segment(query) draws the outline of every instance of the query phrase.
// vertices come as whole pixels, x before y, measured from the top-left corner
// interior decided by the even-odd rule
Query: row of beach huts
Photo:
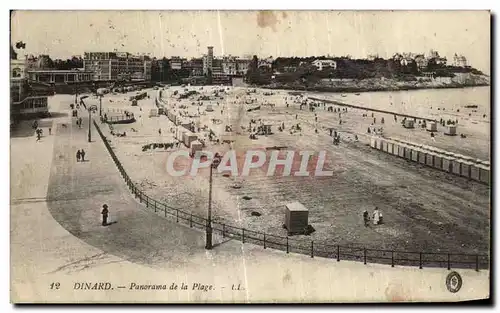
[[[203,147],[203,143],[198,139],[198,135],[188,129],[190,124],[183,124],[181,117],[177,115],[175,111],[166,109],[166,105],[161,96],[161,90],[159,90],[157,97],[155,100],[157,106],[159,110],[161,110],[160,114],[165,114],[169,120],[177,126],[183,126],[176,129],[176,133],[175,135],[176,139],[183,143],[186,147],[190,149],[190,155],[193,156],[197,151],[201,151]]]
[[[485,161],[454,153],[433,147],[409,142],[394,138],[385,138],[373,136],[370,141],[370,147],[387,153],[396,156],[440,170],[447,172],[489,185],[490,181],[490,165],[489,161]]]

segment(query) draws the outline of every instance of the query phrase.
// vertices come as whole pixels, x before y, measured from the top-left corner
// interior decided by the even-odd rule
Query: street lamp
[[[99,99],[100,101],[100,105],[99,114],[101,118],[102,116],[102,94]]]
[[[89,118],[88,129],[88,141],[90,144],[91,140],[91,107],[89,107],[88,110],[89,115],[88,120]]]
[[[78,95],[78,81],[76,81],[75,84],[75,107],[78,103],[78,99],[77,101]]]
[[[212,241],[212,185],[213,169],[218,167],[220,160],[218,157],[218,154],[216,154],[215,157],[210,166],[209,187],[209,199],[207,216],[206,235],[206,244],[205,249],[209,250],[213,248]]]

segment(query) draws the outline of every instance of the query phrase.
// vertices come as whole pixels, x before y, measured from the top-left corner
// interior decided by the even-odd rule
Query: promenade
[[[79,129],[68,115],[52,120],[52,136],[45,128],[43,140],[37,143],[34,136],[11,137],[11,300],[17,302],[29,301],[50,302],[245,302],[303,302],[426,301],[453,301],[482,298],[488,295],[489,271],[458,270],[464,282],[461,290],[454,295],[446,289],[445,279],[449,271],[442,269],[423,269],[398,267],[314,258],[303,255],[289,254],[235,241],[222,242],[210,251],[204,249],[204,233],[159,217],[139,203],[132,197],[97,133],[92,126],[92,143],[87,142],[87,116],[82,114],[84,128]],[[131,283],[139,285],[156,284],[187,284],[190,290],[130,290]],[[110,282],[114,289],[106,291],[74,290],[74,284],[80,282]],[[101,227],[100,208],[104,202],[109,205],[111,226]],[[84,148],[87,162],[76,162],[76,150]],[[193,290],[193,284],[213,285],[213,291]],[[50,288],[50,283],[60,283],[60,288],[56,290]]]

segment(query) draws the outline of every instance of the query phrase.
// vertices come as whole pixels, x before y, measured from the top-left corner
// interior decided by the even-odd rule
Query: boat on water
[[[356,96],[359,96],[361,94],[359,93],[355,93]]]
[[[346,94],[341,94],[342,97],[346,97]]]

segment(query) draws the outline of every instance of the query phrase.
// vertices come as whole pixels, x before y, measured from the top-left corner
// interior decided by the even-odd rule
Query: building
[[[183,66],[183,68],[184,68],[188,70],[190,74],[188,75],[193,76],[202,76],[203,74],[203,58],[193,58],[190,60],[185,62]]]
[[[209,71],[212,72],[213,68],[213,62],[214,58],[213,51],[213,46],[208,46],[207,49],[207,54],[203,55],[203,74],[206,75],[207,75]]]
[[[421,55],[417,55],[414,60],[417,66],[417,69],[420,71],[422,71],[426,69],[428,65],[428,61],[423,54],[419,54]]]
[[[237,58],[233,56],[224,56],[221,63],[222,71],[224,74],[231,75],[236,75],[238,71],[237,62]]]
[[[400,59],[400,64],[403,66],[408,66],[414,63],[415,62],[413,58],[409,57],[402,57],[404,58]]]
[[[29,81],[35,82],[55,84],[67,84],[79,82],[91,82],[93,77],[94,73],[90,71],[76,70],[34,70],[32,69],[27,71],[27,77]]]
[[[48,113],[48,105],[47,96],[39,96],[35,95],[30,91],[30,87],[28,82],[27,73],[26,62],[19,60],[11,60],[10,65],[11,65],[10,74],[10,94],[11,116],[17,118],[21,116],[32,115],[44,115]]]
[[[94,73],[93,80],[98,81],[131,80],[136,80],[147,81],[151,80],[151,67],[152,63],[149,56],[141,55],[135,55],[125,52],[85,52],[83,60],[84,71],[89,71]]]
[[[187,61],[187,59],[184,59],[178,56],[172,56],[169,61],[170,68],[173,70],[180,70],[184,67],[183,66]]]
[[[250,64],[251,62],[251,58],[238,58],[237,60],[236,58],[237,74],[238,75],[246,75],[247,72]]]
[[[464,55],[457,55],[455,52],[453,60],[453,66],[460,67],[468,67],[467,60]]]
[[[258,68],[263,69],[267,69],[271,70],[272,69],[273,61],[274,63],[274,59],[271,55],[271,57],[260,59],[258,61]]]
[[[337,67],[337,65],[336,61],[332,60],[320,60],[318,59],[312,62],[313,67],[314,66],[320,71],[327,68],[334,69],[334,71]]]

